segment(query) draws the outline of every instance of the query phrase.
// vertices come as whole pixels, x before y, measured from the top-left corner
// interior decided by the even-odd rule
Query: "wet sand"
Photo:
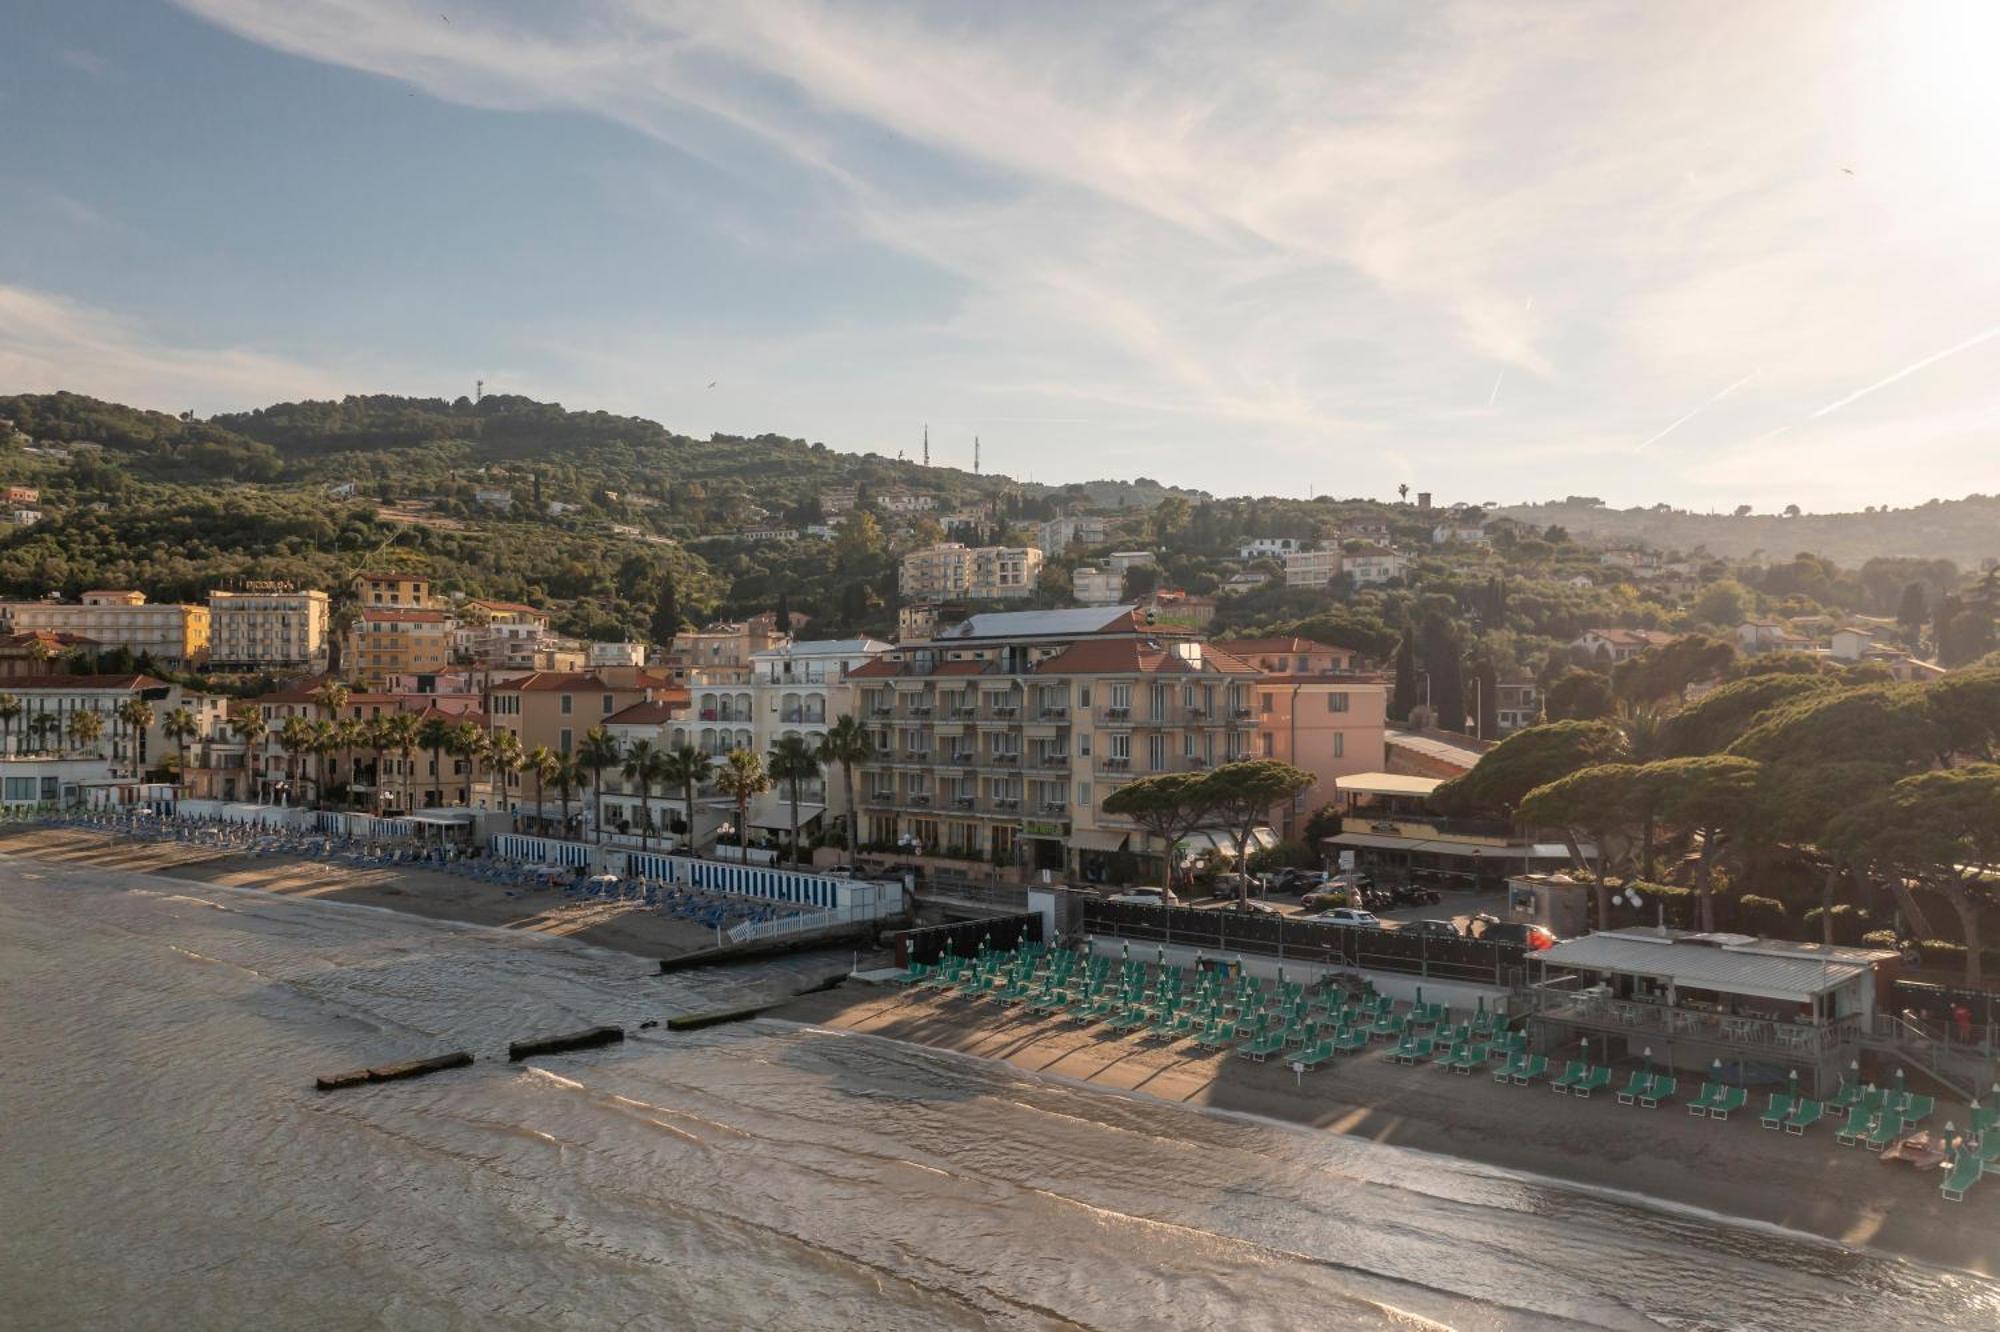
[[[159,875],[191,881],[390,909],[424,917],[573,938],[579,942],[653,958],[667,957],[716,943],[714,931],[637,906],[566,898],[559,890],[528,891],[421,869],[360,867],[286,857],[225,852],[177,843],[154,843],[119,838],[89,830],[19,826],[0,829],[0,854]]]
[[[1958,1205],[1941,1200],[1941,1174],[1883,1162],[1864,1149],[1837,1146],[1834,1121],[1824,1120],[1801,1137],[1760,1128],[1761,1096],[1724,1123],[1690,1116],[1678,1101],[1651,1111],[1618,1104],[1610,1089],[1583,1100],[1555,1095],[1545,1085],[1502,1087],[1486,1071],[1463,1077],[1426,1065],[1403,1067],[1382,1058],[1383,1043],[1298,1077],[1284,1063],[1206,1052],[1187,1040],[1169,1046],[979,1000],[852,983],[835,991],[801,996],[769,1016],[999,1059],[1024,1070],[1210,1109],[1280,1120],[1777,1226],[1898,1255],[1991,1275],[2000,1271],[2000,1179],[1989,1179]],[[1940,1103],[1935,1120],[1966,1122],[1965,1107]]]

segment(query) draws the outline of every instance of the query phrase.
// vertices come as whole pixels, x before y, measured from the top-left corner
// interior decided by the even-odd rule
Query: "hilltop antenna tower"
[[[976,476],[980,471],[980,444],[979,437],[975,434],[974,446],[973,469]]]
[[[930,445],[928,437],[928,428],[926,423],[923,433],[923,449],[922,464],[925,468],[929,468],[931,464],[930,455]]]
[[[476,379],[475,384],[475,405],[483,398],[483,379]]]

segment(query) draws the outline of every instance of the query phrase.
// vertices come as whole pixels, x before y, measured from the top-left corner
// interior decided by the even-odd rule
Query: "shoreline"
[[[2000,1273],[2000,1247],[1993,1242],[1996,1192],[1951,1205],[1937,1191],[1942,1174],[1886,1165],[1864,1150],[1837,1147],[1830,1123],[1821,1136],[1802,1138],[1762,1129],[1751,1112],[1717,1123],[1687,1115],[1678,1103],[1652,1111],[1617,1104],[1613,1096],[1558,1099],[1543,1087],[1500,1087],[1486,1073],[1464,1078],[1431,1067],[1401,1067],[1383,1061],[1379,1045],[1297,1079],[1285,1065],[1108,1035],[980,1001],[851,984],[832,991],[799,996],[763,1015],[769,1019],[898,1041],[988,1061],[1091,1090],[1179,1104],[1199,1112],[1341,1134],[1709,1220],[1772,1230],[1793,1239],[1883,1255],[1989,1279]]]
[[[559,889],[528,892],[416,867],[363,867],[284,856],[260,856],[178,843],[129,840],[93,830],[17,825],[0,829],[0,854],[70,866],[155,875],[180,881],[377,908],[425,918],[564,939],[656,962],[714,944],[714,931],[637,905],[566,897]]]
[[[1296,1079],[1285,1065],[1126,1038],[965,998],[853,982],[797,995],[764,1011],[770,1020],[889,1040],[991,1062],[1088,1090],[1179,1104],[1203,1113],[1340,1134],[1724,1223],[1770,1228],[1780,1234],[1990,1278],[2000,1275],[2000,1246],[1992,1242],[2000,1186],[1948,1205],[1938,1195],[1939,1174],[1890,1167],[1863,1150],[1836,1147],[1831,1122],[1806,1139],[1760,1129],[1753,1105],[1724,1124],[1691,1117],[1676,1103],[1652,1112],[1617,1104],[1612,1096],[1555,1099],[1544,1087],[1502,1088],[1483,1072],[1467,1079],[1428,1067],[1407,1068],[1383,1062],[1379,1045]],[[711,943],[711,931],[637,907],[567,899],[558,891],[531,894],[422,869],[346,866],[289,857],[260,857],[173,843],[132,842],[94,831],[26,826],[0,829],[0,855],[374,908],[425,918],[563,939],[651,961]]]

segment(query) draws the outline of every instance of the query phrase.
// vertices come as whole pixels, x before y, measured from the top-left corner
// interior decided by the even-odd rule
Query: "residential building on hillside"
[[[1104,563],[1110,570],[1122,575],[1138,567],[1158,568],[1158,561],[1154,552],[1142,550],[1116,551],[1106,555]]]
[[[450,664],[453,623],[442,611],[423,609],[397,609],[366,607],[359,611],[348,628],[343,644],[343,663],[348,673],[365,684],[379,688],[391,675],[431,676],[445,671]]]
[[[1496,727],[1499,735],[1503,736],[1536,723],[1542,712],[1542,702],[1538,686],[1533,677],[1524,675],[1499,680],[1497,684],[1497,702],[1495,710]]]
[[[898,641],[904,643],[926,641],[941,628],[957,624],[966,618],[967,608],[963,603],[946,603],[925,601],[906,603],[898,609]]]
[[[758,617],[743,622],[715,622],[699,629],[684,630],[676,634],[672,646],[673,653],[685,659],[686,670],[707,672],[709,678],[718,678],[716,672],[733,670],[741,673],[739,678],[746,679],[754,654],[778,645],[789,637],[775,628],[774,619]]]
[[[1785,622],[1775,619],[1757,618],[1747,620],[1736,627],[1735,635],[1739,649],[1746,654],[1752,655],[1774,651],[1811,651],[1818,645],[1811,637],[1794,632]]]
[[[1191,594],[1179,589],[1158,588],[1135,604],[1141,623],[1157,626],[1168,626],[1195,632],[1205,629],[1215,616],[1216,604],[1213,598]]]
[[[669,683],[665,676],[647,670],[610,668],[583,672],[539,672],[493,684],[489,691],[492,727],[514,733],[525,751],[542,745],[559,754],[572,753],[585,733],[636,702],[665,702],[687,707],[687,689]]]
[[[853,509],[857,505],[859,494],[858,487],[852,486],[823,487],[817,495],[822,513],[830,519],[837,518]]]
[[[1452,543],[1475,544],[1486,544],[1489,540],[1489,534],[1484,524],[1456,521],[1436,525],[1432,533],[1432,543],[1440,545]]]
[[[38,488],[24,485],[10,485],[5,488],[5,501],[8,506],[33,506],[39,504],[40,496]]]
[[[476,503],[504,512],[510,511],[515,500],[511,490],[503,488],[477,488],[474,495]]]
[[[646,664],[647,649],[645,644],[640,642],[608,642],[595,641],[585,644],[585,663],[588,668],[623,666],[640,667]]]
[[[1337,549],[1294,550],[1283,557],[1286,587],[1325,588],[1342,571],[1342,553]]]
[[[329,604],[326,592],[315,590],[295,591],[279,585],[255,585],[240,591],[214,591],[208,596],[211,634],[209,661],[211,669],[241,671],[319,670],[325,668],[328,652]]]
[[[1119,604],[1123,598],[1124,580],[1122,573],[1090,566],[1081,566],[1072,571],[1072,597],[1081,606],[1107,606]]]
[[[1357,587],[1381,585],[1393,579],[1405,579],[1409,570],[1409,559],[1391,548],[1370,544],[1342,554],[1342,567]]]
[[[1608,665],[1634,657],[1650,648],[1671,642],[1676,635],[1662,631],[1612,627],[1587,629],[1569,645],[1572,654],[1601,665]]]
[[[354,577],[353,586],[357,603],[364,608],[394,608],[423,609],[433,606],[431,581],[426,576],[400,572],[363,572]]]
[[[931,512],[937,508],[937,499],[934,495],[911,492],[898,487],[886,491],[878,497],[881,507],[890,514],[905,515]]]
[[[1034,593],[1043,561],[1042,551],[1035,547],[967,547],[960,543],[943,543],[911,551],[902,558],[898,585],[905,600],[999,600],[1024,598]]]
[[[1251,686],[1260,672],[1227,652],[1146,628],[1127,607],[977,615],[921,646],[902,645],[849,673],[880,757],[863,772],[861,820],[863,843],[1034,870],[1103,877],[1108,860],[1122,850],[1159,857],[1133,825],[1102,812],[1103,798],[1131,778],[1157,772],[1195,771],[1248,754],[1255,718]]]
[[[43,514],[39,509],[25,506],[16,506],[0,512],[0,516],[10,525],[19,528],[32,526],[42,521]]]
[[[1038,527],[1039,547],[1050,555],[1060,555],[1072,545],[1090,546],[1101,545],[1110,540],[1111,520],[1103,515],[1069,515],[1041,522]]]
[[[1247,560],[1269,558],[1282,560],[1284,556],[1306,548],[1313,543],[1305,539],[1293,537],[1259,537],[1244,543],[1237,548],[1238,559]]]
[[[184,669],[209,660],[212,628],[210,611],[207,607],[169,603],[149,603],[144,593],[133,590],[94,590],[85,592],[79,603],[17,602],[0,607],[6,629],[11,633],[73,635],[93,640],[103,651],[122,647],[136,655],[146,655],[163,667]]]
[[[1224,595],[1233,595],[1245,593],[1267,585],[1271,580],[1269,574],[1259,571],[1245,571],[1233,575],[1223,582],[1221,590]]]

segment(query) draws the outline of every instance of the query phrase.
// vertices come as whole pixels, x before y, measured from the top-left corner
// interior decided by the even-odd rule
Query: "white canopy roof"
[[[1732,943],[1729,936],[1706,936],[1647,929],[1600,932],[1555,945],[1533,956],[1545,966],[1668,979],[1677,986],[1802,1004],[1870,972],[1874,960],[1894,954],[1753,940]]]
[[[1403,796],[1428,796],[1442,783],[1442,779],[1384,772],[1363,772],[1336,777],[1335,783],[1336,790],[1349,793]]]

